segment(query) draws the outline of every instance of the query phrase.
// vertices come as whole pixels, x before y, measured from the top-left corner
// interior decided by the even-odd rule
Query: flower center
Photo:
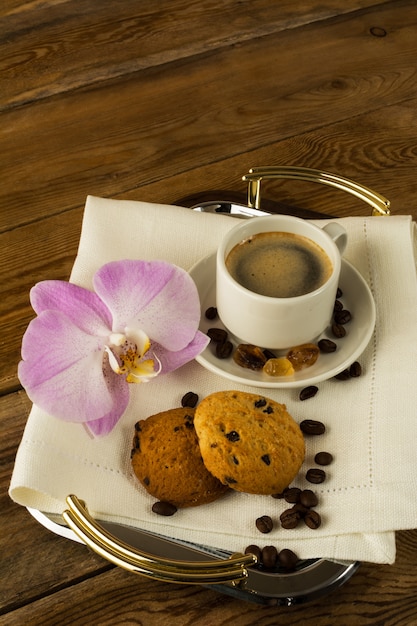
[[[126,328],[124,333],[112,333],[109,337],[109,345],[105,345],[105,352],[107,353],[110,367],[116,374],[125,376],[127,382],[132,383],[147,382],[152,378],[158,375],[161,370],[161,364],[158,358],[154,354],[152,358],[146,356],[149,351],[151,346],[151,342],[148,336],[142,330],[136,331]],[[155,360],[157,363],[157,369],[155,369]]]

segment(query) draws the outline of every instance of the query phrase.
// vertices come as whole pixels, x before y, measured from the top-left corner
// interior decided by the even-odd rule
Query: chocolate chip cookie
[[[201,401],[195,411],[194,422],[204,463],[208,470],[224,484],[237,491],[255,494],[272,494],[280,492],[292,482],[303,463],[305,452],[304,438],[300,428],[287,411],[286,406],[261,395],[235,391],[225,391],[211,394]]]
[[[157,499],[169,502],[179,508],[199,505],[212,502],[228,490],[228,486],[223,484],[208,471],[203,462],[194,425],[194,417],[195,409],[190,407],[180,407],[156,414],[136,423],[131,458],[134,473],[146,490]]]

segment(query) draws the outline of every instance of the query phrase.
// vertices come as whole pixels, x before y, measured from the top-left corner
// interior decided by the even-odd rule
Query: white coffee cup
[[[341,258],[347,242],[347,234],[344,228],[336,222],[332,222],[321,228],[308,221],[296,217],[284,215],[272,215],[247,219],[240,222],[225,235],[217,251],[216,270],[216,304],[220,319],[236,341],[276,350],[285,349],[316,340],[328,326],[332,317],[341,268]],[[242,242],[252,238],[261,233],[291,233],[297,237],[306,238],[318,246],[330,262],[329,275],[323,284],[306,293],[289,297],[278,297],[257,293],[239,283],[230,273],[225,261],[233,248]]]

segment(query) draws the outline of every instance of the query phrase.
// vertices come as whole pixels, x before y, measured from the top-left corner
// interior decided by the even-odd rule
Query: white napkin
[[[231,551],[241,551],[250,544],[292,548],[300,558],[323,558],[391,563],[395,560],[395,530],[415,528],[417,520],[417,487],[415,443],[417,439],[417,388],[415,381],[417,346],[416,229],[409,216],[341,218],[350,236],[345,256],[368,282],[376,303],[377,321],[374,335],[360,360],[364,375],[345,382],[330,380],[319,384],[319,394],[301,403],[296,389],[267,389],[260,392],[285,404],[295,420],[317,419],[325,423],[327,430],[323,436],[308,439],[306,460],[295,485],[316,490],[319,498],[318,511],[324,521],[319,529],[312,530],[303,525],[293,530],[283,530],[278,523],[279,514],[290,505],[270,497],[232,493],[212,504],[180,510],[170,518],[160,517],[150,512],[154,499],[146,493],[132,474],[130,466],[130,451],[135,421],[178,405],[184,393],[191,390],[203,397],[210,392],[234,388],[259,393],[259,389],[230,382],[193,362],[170,374],[158,377],[148,384],[132,385],[131,401],[124,416],[111,434],[101,439],[90,439],[82,426],[62,422],[33,407],[18,451],[10,488],[10,498],[23,505],[51,513],[60,513],[66,508],[65,497],[72,493],[85,500],[92,514],[98,519],[120,522],[176,538]],[[72,281],[91,289],[93,273],[104,263],[118,259],[163,259],[188,269],[204,256],[214,252],[222,235],[237,222],[229,217],[195,212],[181,207],[87,197],[79,250],[71,277]],[[320,485],[311,485],[304,479],[305,471],[314,465],[313,456],[321,449],[334,454],[334,462],[326,468],[327,480]],[[275,520],[275,529],[268,535],[261,535],[255,526],[256,517],[268,514]]]

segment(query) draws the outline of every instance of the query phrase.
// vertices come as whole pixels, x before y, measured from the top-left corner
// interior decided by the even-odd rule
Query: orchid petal
[[[124,327],[142,328],[151,339],[168,350],[177,351],[186,347],[193,338],[198,328],[201,313],[197,289],[192,279],[184,270],[163,261],[150,262],[125,260],[108,263],[97,271],[93,280],[96,292],[105,303],[113,315],[113,332],[123,332]]]
[[[32,307],[38,315],[46,310],[55,310],[60,311],[66,315],[74,324],[88,333],[94,335],[100,335],[107,334],[111,326],[112,320],[111,315],[106,305],[95,293],[71,283],[55,280],[38,282],[31,290],[30,294]]]
[[[109,414],[102,418],[96,420],[90,421],[84,424],[94,437],[98,437],[106,435],[111,432],[111,431],[120,419],[120,417],[117,410],[116,414]]]
[[[109,365],[105,363],[104,370],[104,376],[110,392],[113,401],[113,405],[109,412],[101,418],[94,420],[89,420],[85,425],[93,436],[103,436],[109,433],[115,426],[126,409],[129,401],[129,386],[122,377],[112,374],[109,370]]]
[[[163,373],[167,373],[180,367],[193,359],[204,350],[210,340],[208,337],[199,331],[197,331],[196,335],[190,343],[186,347],[179,351],[169,351],[165,349],[160,345],[154,344],[151,348],[161,363]]]
[[[90,335],[79,328],[65,315],[57,311],[44,311],[29,324],[22,343],[22,361],[19,365],[19,377],[31,400],[49,413],[66,421],[81,422],[99,419],[114,412],[117,406],[117,414],[121,415],[126,404],[124,391],[120,382],[106,381],[103,372],[103,363],[104,347],[100,338]],[[124,379],[120,379],[124,386],[128,386]],[[119,398],[122,404],[116,406]]]

